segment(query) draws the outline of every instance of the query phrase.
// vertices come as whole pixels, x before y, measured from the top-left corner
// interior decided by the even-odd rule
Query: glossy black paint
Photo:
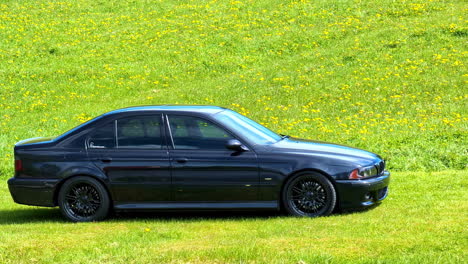
[[[381,175],[363,180],[348,180],[348,176],[354,169],[377,163],[382,160],[380,156],[363,150],[328,143],[292,138],[284,138],[272,144],[258,144],[241,133],[234,133],[212,116],[226,109],[210,106],[148,106],[122,109],[107,113],[83,124],[56,138],[39,138],[20,141],[15,146],[15,159],[21,159],[23,169],[15,174],[8,182],[10,191],[15,202],[22,204],[44,206],[56,206],[58,192],[62,184],[71,177],[82,175],[93,177],[101,182],[109,192],[114,209],[121,210],[144,209],[279,209],[281,205],[281,191],[287,179],[298,172],[307,171],[315,171],[327,176],[336,190],[340,208],[349,208],[369,206],[386,198],[390,175],[386,171]],[[163,140],[163,149],[96,149],[87,147],[88,136],[97,128],[113,120],[144,115],[160,116],[164,127],[161,133]],[[173,148],[167,116],[172,114],[202,118],[223,127],[239,141],[244,149],[236,151],[228,148],[221,150],[178,150]]]

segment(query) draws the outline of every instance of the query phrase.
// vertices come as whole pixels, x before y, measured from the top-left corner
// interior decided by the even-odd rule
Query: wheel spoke
[[[64,197],[67,199],[72,200],[76,200],[78,197],[74,195],[69,194]]]
[[[292,189],[292,191],[296,192],[301,193],[304,191],[303,189],[296,186],[295,185]]]
[[[298,199],[305,199],[305,195],[302,193],[298,194],[292,195],[289,197],[293,198]]]

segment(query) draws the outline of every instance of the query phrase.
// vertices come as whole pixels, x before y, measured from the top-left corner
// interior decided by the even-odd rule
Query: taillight
[[[23,169],[22,165],[22,161],[18,159],[16,159],[15,162],[15,171],[21,171]]]

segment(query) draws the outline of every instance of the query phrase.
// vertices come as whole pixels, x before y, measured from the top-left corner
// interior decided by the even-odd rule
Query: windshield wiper
[[[281,134],[280,135],[282,139],[288,138],[291,136],[287,135]]]

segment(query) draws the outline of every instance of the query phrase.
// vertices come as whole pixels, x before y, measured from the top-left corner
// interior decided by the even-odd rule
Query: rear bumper
[[[56,206],[54,202],[54,197],[55,189],[59,181],[58,179],[28,179],[10,178],[8,181],[8,185],[10,193],[12,197],[15,202],[20,204],[40,206],[52,207]]]
[[[362,180],[337,180],[336,185],[341,207],[342,209],[353,208],[357,208],[370,206],[380,202],[387,197],[388,193],[388,187],[390,180],[390,173],[386,170],[383,175],[378,177]]]

